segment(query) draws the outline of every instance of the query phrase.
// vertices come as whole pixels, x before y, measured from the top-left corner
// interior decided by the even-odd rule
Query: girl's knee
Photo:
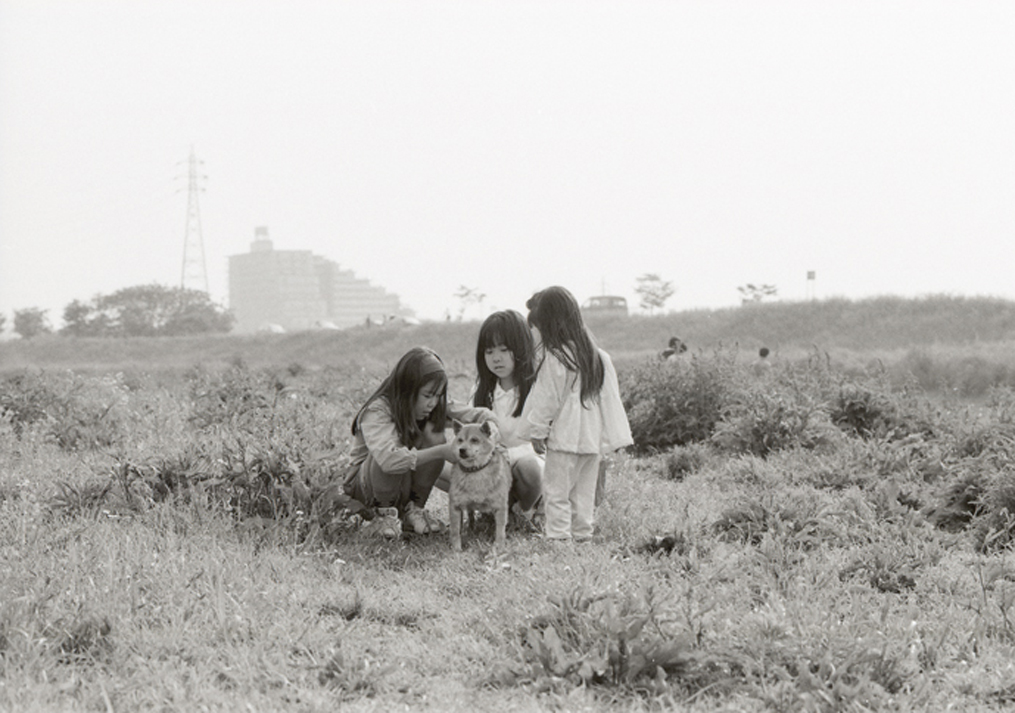
[[[529,509],[537,502],[543,490],[542,475],[542,462],[536,457],[525,457],[517,461],[512,468],[513,482],[513,492],[523,509]]]

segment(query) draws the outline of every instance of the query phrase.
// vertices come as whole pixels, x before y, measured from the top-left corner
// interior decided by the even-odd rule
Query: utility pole
[[[187,212],[181,279],[181,288],[197,290],[207,294],[209,292],[200,216],[198,194],[205,189],[198,183],[208,177],[198,173],[198,166],[203,165],[203,161],[198,161],[191,146],[188,163],[188,189]]]

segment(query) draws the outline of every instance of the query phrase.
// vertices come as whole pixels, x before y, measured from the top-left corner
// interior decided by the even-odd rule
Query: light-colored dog
[[[456,551],[462,550],[461,533],[462,519],[467,513],[471,524],[473,513],[493,512],[495,520],[495,546],[500,545],[504,542],[512,479],[511,472],[504,447],[499,444],[499,432],[495,424],[488,421],[481,424],[464,424],[454,421],[456,463],[452,466],[448,494],[451,544]]]

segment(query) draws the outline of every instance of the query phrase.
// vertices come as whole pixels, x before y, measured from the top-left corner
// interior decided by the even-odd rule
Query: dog
[[[511,471],[504,446],[499,443],[499,432],[495,423],[488,421],[481,424],[463,424],[455,420],[453,424],[455,436],[454,451],[458,461],[451,468],[448,496],[451,545],[455,551],[462,551],[461,530],[463,516],[468,514],[471,524],[474,513],[493,513],[495,521],[495,533],[494,546],[503,545],[509,506],[509,494],[512,482]]]

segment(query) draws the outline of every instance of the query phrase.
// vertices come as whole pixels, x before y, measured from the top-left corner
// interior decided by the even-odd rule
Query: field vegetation
[[[781,324],[790,306],[756,305],[709,318],[727,325],[713,334],[692,329],[700,315],[673,315],[592,325],[616,361],[637,447],[612,459],[593,542],[561,547],[516,528],[497,552],[487,522],[454,555],[445,536],[409,536],[395,543],[378,541],[362,525],[363,514],[334,487],[343,470],[352,414],[406,346],[435,346],[449,362],[451,396],[462,398],[470,389],[476,323],[425,325],[413,329],[238,337],[119,340],[48,338],[0,346],[0,710],[21,711],[332,711],[446,710],[731,711],[1005,710],[1015,703],[1015,465],[1015,392],[1009,354],[1010,324],[982,305],[980,327],[953,313],[930,329],[935,340],[865,342],[854,332],[851,345],[762,333],[763,324]],[[692,346],[679,360],[661,361],[655,353],[676,333]],[[751,362],[762,342],[776,350],[771,370],[756,375]],[[446,519],[446,497],[437,492],[427,507]],[[894,306],[911,321],[922,306]],[[862,319],[854,327],[895,335]],[[728,326],[743,319],[757,334]]]

